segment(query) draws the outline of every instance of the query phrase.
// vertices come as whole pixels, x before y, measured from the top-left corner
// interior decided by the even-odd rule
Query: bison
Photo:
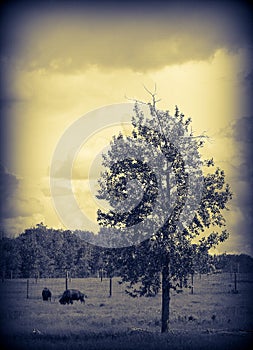
[[[52,294],[51,291],[47,288],[45,287],[42,291],[42,297],[43,301],[47,301],[50,300],[51,302],[51,298]]]
[[[62,296],[59,300],[60,303],[63,304],[73,304],[73,301],[76,300],[80,300],[81,303],[85,303],[84,297],[86,297],[85,295],[78,290],[72,289],[68,289],[66,290],[65,290]]]

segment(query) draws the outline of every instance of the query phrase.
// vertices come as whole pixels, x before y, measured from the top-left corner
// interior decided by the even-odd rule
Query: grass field
[[[57,301],[65,288],[65,279],[41,279],[36,282],[31,279],[29,283],[29,296],[27,300],[26,280],[5,280],[1,285],[1,343],[5,345],[5,349],[45,349],[49,350],[54,349],[97,349],[204,349],[246,349],[252,336],[253,324],[253,307],[252,303],[253,287],[253,274],[238,274],[238,294],[232,293],[233,285],[231,274],[217,274],[215,275],[204,275],[200,278],[196,276],[194,286],[194,294],[191,294],[189,289],[185,289],[183,293],[172,292],[171,305],[170,330],[168,334],[160,334],[161,302],[161,295],[151,298],[131,298],[124,293],[124,287],[117,283],[117,278],[113,279],[113,295],[109,299],[109,280],[105,278],[102,282],[97,278],[73,279],[69,284],[69,288],[76,288],[82,291],[88,296],[85,305],[75,301],[73,305],[62,305]],[[46,285],[53,293],[52,302],[42,302],[41,291]],[[35,335],[33,329],[39,330]]]

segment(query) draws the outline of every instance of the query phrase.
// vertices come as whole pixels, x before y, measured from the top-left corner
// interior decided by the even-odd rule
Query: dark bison
[[[76,300],[80,300],[81,303],[85,303],[84,297],[86,297],[85,295],[78,290],[72,289],[68,289],[66,290],[65,290],[62,296],[59,300],[60,303],[63,304],[73,304],[73,301]]]
[[[42,298],[44,301],[48,301],[49,299],[51,302],[51,298],[52,294],[51,291],[47,288],[45,287],[42,292]]]

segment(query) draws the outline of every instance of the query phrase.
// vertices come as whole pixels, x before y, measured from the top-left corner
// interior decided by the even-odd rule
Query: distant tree
[[[229,254],[223,253],[225,254],[218,255],[214,257],[214,264],[216,268],[217,269],[221,270],[224,272],[236,272],[249,273],[253,271],[253,259],[251,256],[244,254],[237,255],[233,254]]]
[[[132,122],[133,130],[131,136],[126,137],[120,134],[112,139],[110,150],[103,157],[103,164],[105,168],[100,180],[100,189],[98,197],[108,201],[113,209],[106,212],[98,211],[98,221],[101,226],[113,230],[119,231],[125,230],[130,242],[138,230],[138,224],[147,218],[151,218],[146,225],[146,230],[149,234],[149,238],[138,244],[122,249],[120,254],[122,263],[121,273],[122,281],[128,283],[126,290],[132,297],[143,296],[154,296],[162,288],[162,306],[161,331],[166,332],[169,327],[170,299],[170,290],[177,287],[179,279],[186,285],[188,275],[192,272],[198,255],[205,254],[212,248],[229,237],[225,228],[225,221],[222,212],[231,196],[229,185],[225,181],[224,171],[218,168],[212,172],[208,169],[214,165],[213,159],[201,162],[197,150],[204,145],[204,136],[194,137],[190,128],[191,118],[186,119],[176,106],[174,118],[166,111],[157,110],[155,94],[151,93],[152,103],[147,104],[150,111],[150,117],[145,116],[139,107],[141,102],[136,101]],[[192,207],[191,202],[195,199],[189,185],[189,177],[192,176],[192,186],[199,183],[200,174],[196,169],[203,168],[206,166],[201,197],[190,222],[184,217],[191,213]],[[144,193],[133,209],[134,198],[138,193],[140,187]],[[216,226],[217,230],[208,234],[204,230]],[[164,191],[159,196],[158,192],[159,188],[158,183],[162,184]],[[150,233],[161,221],[162,223],[158,230]],[[162,221],[164,211],[170,214]],[[151,157],[153,161],[153,169],[149,166]],[[133,180],[138,180],[138,186],[133,185]],[[158,204],[158,209],[153,213],[153,207]],[[187,215],[182,209],[188,209]],[[186,162],[190,166],[187,170]],[[128,190],[127,185],[133,190]]]
[[[18,237],[19,250],[21,258],[21,271],[22,277],[27,278],[34,277],[37,271],[37,263],[36,258],[37,244],[35,243],[34,230],[32,229],[28,229]]]
[[[78,252],[82,246],[83,242],[78,236],[73,234],[69,231],[51,229],[42,224],[39,224],[34,227],[26,230],[16,239],[19,243],[19,250],[21,258],[21,273],[23,277],[35,277],[39,276],[44,277],[65,277],[67,271],[73,276],[78,275]]]
[[[17,243],[14,239],[3,236],[2,236],[0,240],[0,275],[2,279],[7,278],[15,277],[19,277],[20,275],[21,259],[19,252],[19,248]]]
[[[76,247],[76,251],[74,261],[75,269],[75,273],[76,277],[89,277],[91,274],[91,270],[90,263],[91,265],[90,256],[90,251],[89,246],[86,242],[82,241],[81,240],[78,247]]]
[[[193,271],[202,274],[206,274],[209,272],[209,268],[211,261],[211,257],[208,250],[205,245],[203,246],[197,246],[196,253],[194,257],[193,266]]]
[[[92,275],[94,268],[96,271],[97,257],[97,247],[87,243],[79,237],[79,231],[72,232],[68,230],[65,230],[49,228],[41,222],[34,227],[27,229],[18,237],[16,239],[21,262],[20,265],[20,275],[25,278],[30,277],[37,277],[35,276],[62,278],[66,276],[67,270],[70,277],[86,277]]]

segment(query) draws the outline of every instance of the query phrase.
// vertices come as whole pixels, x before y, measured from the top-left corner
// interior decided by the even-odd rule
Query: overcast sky
[[[147,101],[149,97],[144,89],[143,84],[152,90],[156,83],[160,99],[159,108],[173,111],[176,104],[183,113],[192,118],[193,130],[199,134],[205,131],[211,139],[206,148],[206,156],[214,156],[217,165],[224,169],[235,196],[229,205],[230,210],[226,215],[230,238],[218,251],[253,253],[252,248],[252,135],[252,112],[250,98],[252,94],[252,52],[250,35],[252,18],[248,7],[233,1],[209,2],[188,1],[175,5],[171,1],[167,6],[157,2],[138,5],[130,2],[120,6],[113,3],[102,6],[97,2],[93,5],[81,5],[77,2],[44,2],[42,6],[38,1],[35,5],[10,3],[3,8],[1,22],[1,140],[2,144],[1,163],[1,194],[3,202],[1,213],[1,226],[8,235],[17,235],[25,229],[42,221],[50,227],[63,227],[54,208],[50,192],[50,165],[55,148],[64,131],[75,121],[88,112],[106,105],[128,102],[125,95]],[[112,134],[127,127],[123,125],[95,133],[85,144],[75,163],[73,170],[73,183],[80,205],[94,222],[96,215],[96,205],[87,181],[89,168],[99,153],[109,142]],[[64,198],[64,185],[59,194]]]

